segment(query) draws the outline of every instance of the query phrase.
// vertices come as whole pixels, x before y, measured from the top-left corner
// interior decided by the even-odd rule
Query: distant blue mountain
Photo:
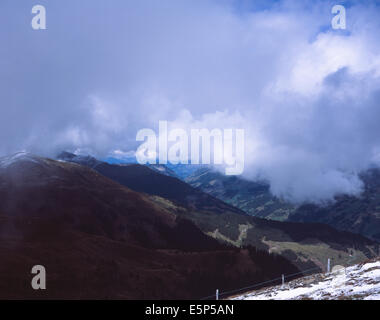
[[[177,175],[180,179],[184,180],[198,170],[207,166],[203,165],[183,164],[179,164],[173,165],[175,164],[168,163],[166,166]]]
[[[136,164],[137,162],[135,157],[116,158],[113,157],[108,157],[101,159],[101,160],[110,164]]]
[[[169,163],[165,165],[158,164],[156,165],[150,165],[151,167],[156,168],[160,171],[165,174],[164,170],[165,166],[168,170],[168,172],[174,172],[175,176],[183,180],[191,175],[198,170],[205,167],[205,165],[179,164],[173,164]],[[127,157],[121,158],[108,157],[101,160],[110,164],[136,164],[137,162],[135,157]],[[166,175],[174,176],[173,174],[169,173]]]

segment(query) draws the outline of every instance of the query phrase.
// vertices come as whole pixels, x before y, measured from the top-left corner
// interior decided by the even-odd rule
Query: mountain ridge
[[[174,214],[190,220],[194,223],[206,234],[223,243],[227,243],[236,247],[253,246],[262,250],[279,254],[290,260],[301,270],[317,266],[323,269],[329,257],[337,262],[361,262],[378,254],[379,244],[359,235],[338,231],[333,228],[323,224],[311,223],[279,222],[253,217],[238,209],[191,186],[180,180],[160,174],[146,166],[136,165],[118,165],[102,164],[93,168],[104,175],[133,190],[150,195],[152,200]]]
[[[204,234],[190,221],[174,214],[151,200],[149,196],[133,191],[82,165],[25,154],[0,159],[0,247],[0,297],[7,299],[83,299],[175,299],[196,298],[210,293],[216,285],[228,288],[246,284],[253,279],[268,279],[279,271],[279,266],[290,271],[299,270],[284,258],[262,251],[232,248],[220,243]],[[31,269],[35,265],[46,266],[48,290],[35,291],[30,287]]]
[[[265,181],[251,181],[235,176],[227,176],[210,168],[203,168],[196,171],[184,180],[194,187],[198,188],[203,191],[242,210],[248,214],[256,217],[280,221],[285,221],[294,210],[297,207],[272,195],[270,191],[270,185]]]

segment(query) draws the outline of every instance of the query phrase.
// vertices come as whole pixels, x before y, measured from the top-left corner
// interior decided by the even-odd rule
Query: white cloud
[[[347,32],[334,31],[330,27],[332,2],[280,1],[270,5],[265,1],[265,9],[241,10],[236,1],[115,1],[109,4],[102,0],[65,1],[65,5],[53,2],[41,1],[47,8],[48,29],[41,33],[29,29],[30,9],[27,3],[2,0],[3,23],[9,27],[0,30],[0,37],[5,45],[1,49],[0,98],[2,102],[0,124],[1,154],[21,149],[47,154],[66,149],[90,150],[94,154],[104,156],[115,150],[137,150],[136,133],[141,128],[157,129],[158,120],[167,120],[174,126],[212,128],[244,128],[246,133],[245,175],[252,178],[259,174],[269,179],[274,193],[297,201],[310,200],[323,201],[340,192],[357,193],[362,189],[356,174],[377,159],[380,145],[379,112],[380,90],[380,43],[379,39],[380,9],[370,0],[364,5],[358,1],[347,9]]]

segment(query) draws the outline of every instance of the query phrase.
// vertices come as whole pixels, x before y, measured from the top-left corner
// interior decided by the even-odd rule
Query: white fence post
[[[219,291],[220,290],[216,289],[216,300],[219,300]]]
[[[284,288],[285,281],[285,277],[283,273],[282,275],[282,288]]]
[[[330,273],[330,271],[331,263],[330,265],[331,261],[329,257],[328,259],[327,266],[327,273]]]

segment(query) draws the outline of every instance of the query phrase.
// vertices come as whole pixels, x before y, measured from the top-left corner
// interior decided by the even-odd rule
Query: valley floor
[[[380,260],[356,265],[327,274],[317,274],[294,280],[287,283],[282,287],[281,285],[263,289],[238,296],[232,297],[233,300],[345,300],[349,299],[356,300],[380,300]]]

